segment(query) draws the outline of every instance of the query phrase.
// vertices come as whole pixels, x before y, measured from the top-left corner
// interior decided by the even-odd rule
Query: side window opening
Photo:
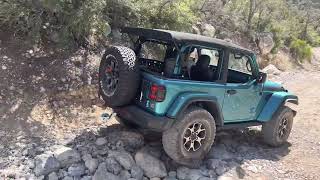
[[[213,82],[218,80],[219,76],[218,66],[220,59],[221,55],[221,51],[220,51],[216,49],[209,49],[197,47],[192,50],[188,58],[186,58],[186,62],[188,70],[188,75],[190,80],[200,81],[204,81]]]
[[[178,51],[173,45],[169,44],[165,44],[160,42],[154,41],[146,41],[142,43],[141,43],[138,51],[138,55],[140,64],[140,68],[149,72],[154,73],[158,75],[163,75],[166,77],[172,77],[174,72],[175,65],[176,59],[178,55]]]
[[[234,53],[230,53],[228,67],[228,76],[227,81],[230,83],[245,83],[252,79],[252,69],[251,58],[248,56],[240,54]]]

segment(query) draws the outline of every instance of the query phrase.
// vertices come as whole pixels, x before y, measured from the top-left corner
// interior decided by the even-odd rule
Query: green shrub
[[[311,61],[312,55],[312,48],[306,41],[299,39],[294,39],[291,44],[290,47],[291,50],[294,56],[301,62],[303,62],[306,58],[309,61]]]
[[[13,29],[16,34],[26,35],[32,37],[37,44],[48,40],[66,45],[74,44],[81,45],[95,45],[95,43],[106,39],[106,35],[110,34],[111,28],[118,28],[124,26],[131,26],[155,28],[162,28],[183,31],[190,31],[191,27],[198,19],[193,7],[195,7],[196,0],[177,0],[173,1],[161,0],[157,1],[147,0],[22,0],[0,0],[0,26],[5,27],[9,30]]]
[[[0,3],[0,24],[2,27],[6,26],[10,29],[13,29],[15,33],[32,37],[37,42],[42,42],[45,40],[50,40],[68,45],[73,42],[82,45],[90,42],[90,37],[95,37],[92,39],[98,39],[106,33],[110,29],[106,20],[107,20],[103,13],[106,4],[105,0],[84,0],[80,1],[64,0],[41,0],[37,1],[31,0],[22,1],[20,0],[11,0],[9,1],[4,1]]]

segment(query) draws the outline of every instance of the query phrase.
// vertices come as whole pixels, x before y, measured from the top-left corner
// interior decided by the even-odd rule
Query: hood
[[[281,84],[270,81],[266,81],[264,84],[264,91],[287,91]]]

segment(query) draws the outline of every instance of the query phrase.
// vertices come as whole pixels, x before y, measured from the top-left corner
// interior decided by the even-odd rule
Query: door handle
[[[227,94],[232,95],[236,94],[237,92],[238,91],[231,89],[233,90],[227,90]]]

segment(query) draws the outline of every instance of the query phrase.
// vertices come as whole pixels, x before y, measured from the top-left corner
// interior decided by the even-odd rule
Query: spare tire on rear
[[[114,107],[124,106],[128,104],[135,98],[140,81],[139,67],[136,61],[136,57],[135,52],[131,49],[126,47],[116,46],[111,46],[106,49],[105,53],[102,58],[100,65],[99,72],[99,87],[100,93],[107,106]]]

